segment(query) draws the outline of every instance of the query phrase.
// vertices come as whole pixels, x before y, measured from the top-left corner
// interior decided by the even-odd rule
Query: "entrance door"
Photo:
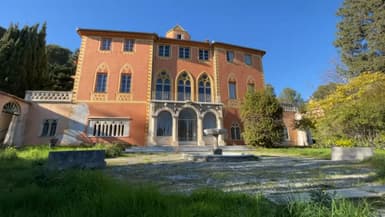
[[[197,129],[197,117],[195,112],[191,109],[187,108],[187,109],[182,110],[179,116],[178,125],[178,137],[179,141],[187,141],[185,142],[192,141],[196,141],[197,135],[196,137]]]
[[[20,106],[15,102],[8,102],[3,106],[2,111],[0,114],[0,144],[3,143],[8,142],[10,141],[5,141],[6,137],[14,134],[15,129],[10,129],[11,123],[13,119],[14,116],[20,115]]]

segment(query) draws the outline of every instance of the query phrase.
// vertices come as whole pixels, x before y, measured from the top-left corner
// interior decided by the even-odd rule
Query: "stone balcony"
[[[71,103],[72,101],[72,92],[70,91],[33,91],[27,90],[25,96],[25,100],[28,101],[36,102],[49,103]]]

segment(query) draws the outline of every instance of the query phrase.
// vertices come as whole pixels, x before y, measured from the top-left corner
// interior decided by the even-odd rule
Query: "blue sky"
[[[218,0],[214,1],[204,0],[185,1],[167,0],[160,1],[154,0],[141,1],[117,0],[104,1],[98,0],[89,1],[79,0],[53,1],[35,0],[3,1],[0,16],[0,26],[8,27],[10,23],[17,23],[21,26],[39,23],[46,21],[48,26],[47,43],[54,43],[74,50],[80,46],[80,39],[76,32],[76,27],[131,31],[152,32],[162,35],[176,24],[182,25],[191,35],[193,40],[201,41],[206,39],[261,49],[267,52],[263,60],[265,76],[265,82],[273,85],[278,95],[284,87],[295,88],[306,100],[320,84],[325,83],[326,74],[335,68],[334,63],[339,54],[333,45],[336,33],[336,26],[338,19],[335,15],[337,10],[342,4],[342,0]]]

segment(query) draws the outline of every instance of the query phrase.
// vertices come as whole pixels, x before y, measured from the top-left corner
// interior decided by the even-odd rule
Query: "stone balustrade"
[[[44,102],[63,103],[70,103],[72,100],[72,92],[70,91],[26,91],[25,98],[26,101],[40,102]]]

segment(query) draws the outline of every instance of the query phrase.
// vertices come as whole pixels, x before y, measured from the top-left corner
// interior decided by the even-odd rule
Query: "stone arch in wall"
[[[6,144],[10,145],[13,144],[13,140],[15,133],[16,128],[15,128],[19,117],[21,113],[21,109],[19,104],[16,102],[11,101],[3,105],[1,114],[0,115],[0,144]]]
[[[173,128],[172,112],[171,112],[167,110],[161,110],[156,116],[157,118],[156,123],[156,131],[155,129],[156,135],[157,137],[162,136],[172,136],[172,126]]]
[[[197,113],[194,109],[187,107],[182,109],[179,113],[178,118],[178,140],[181,142],[189,142],[196,141],[197,139]]]

